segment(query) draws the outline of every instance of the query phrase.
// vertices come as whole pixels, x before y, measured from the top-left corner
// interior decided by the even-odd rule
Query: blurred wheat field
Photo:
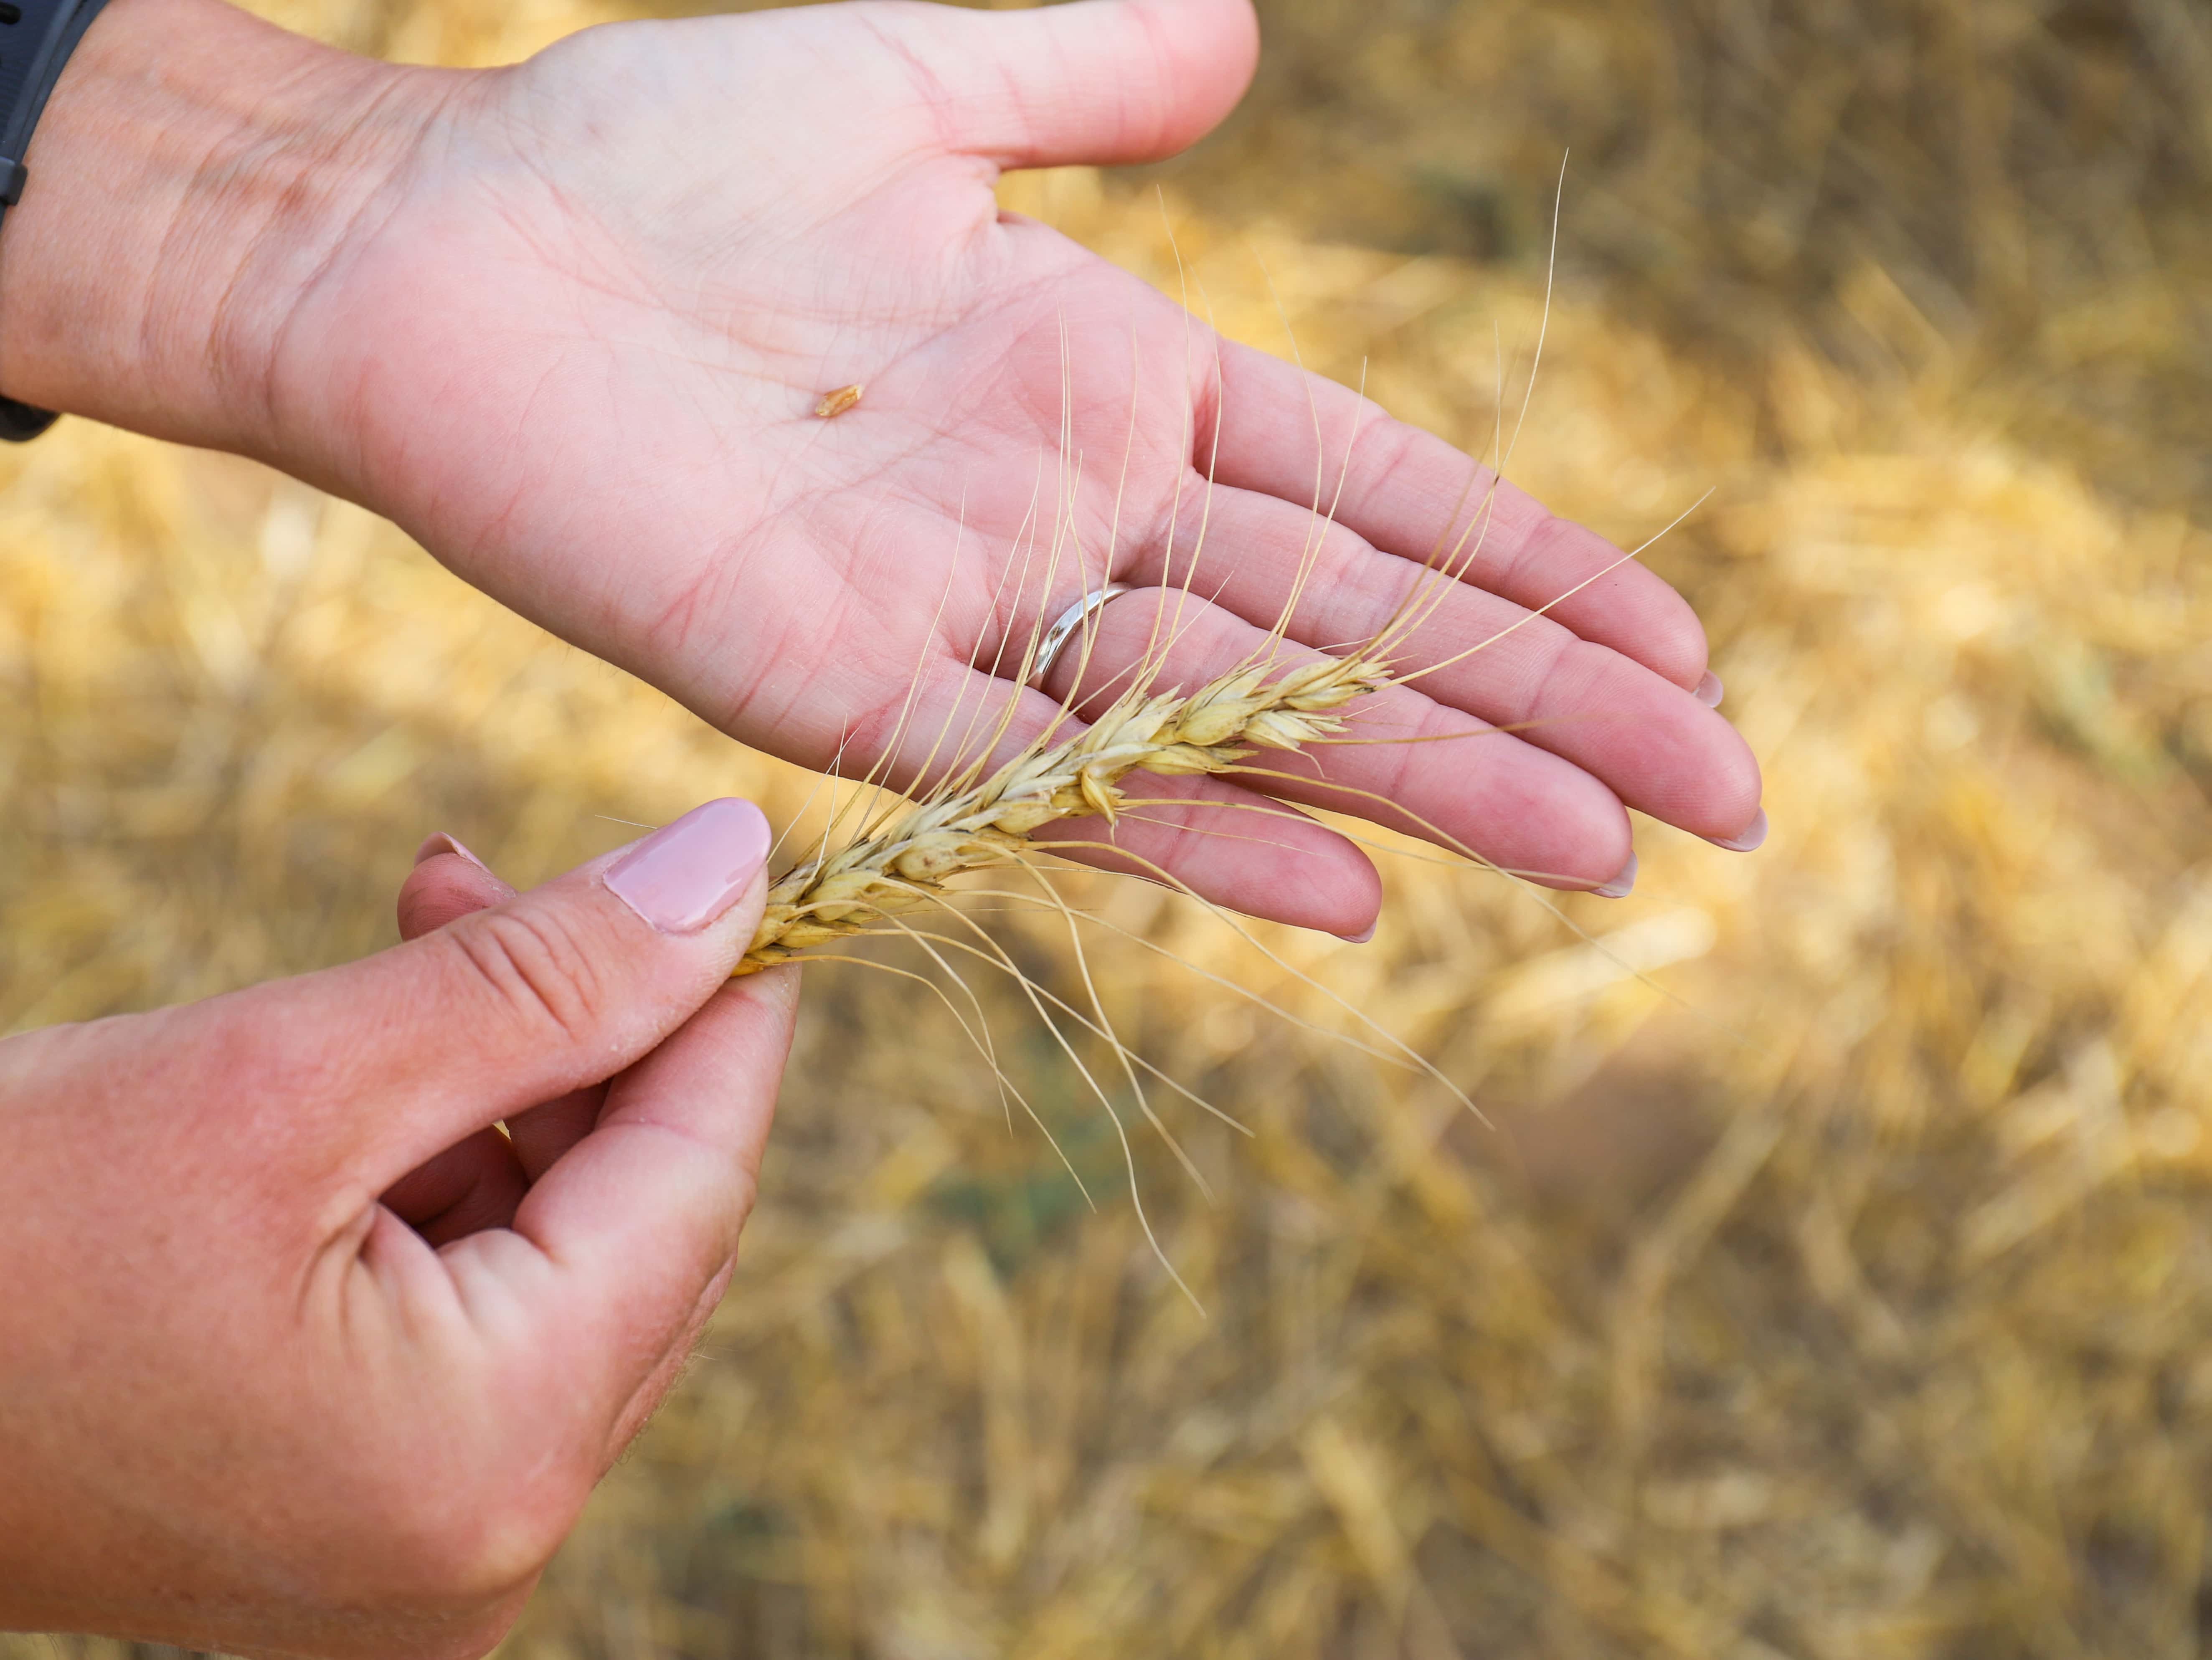
[[[1165,1249],[1211,1310],[1197,1317],[1144,1246],[1107,1134],[1048,1039],[998,999],[1016,1070],[1101,1201],[1094,1214],[1041,1134],[1007,1126],[986,1067],[909,985],[848,967],[810,970],[800,1046],[738,1277],[698,1365],[594,1505],[507,1649],[519,1660],[743,1657],[1674,1657],[1729,1660],[2193,1656],[2212,1634],[2212,503],[2199,207],[2212,165],[2212,27],[2180,0],[2068,5],[1278,0],[1260,88],[1218,141],[1151,180],[1073,172],[1008,180],[1003,196],[1156,282],[1174,280],[1155,181],[1224,330],[1368,386],[1386,407],[1479,449],[1492,428],[1497,343],[1534,334],[1551,178],[1569,142],[1565,272],[1516,482],[1626,544],[1715,493],[1650,558],[1700,606],[1735,716],[1766,766],[1772,839],[1747,860],[1641,822],[1636,897],[1566,904],[1601,952],[1496,879],[1399,861],[1371,946],[1270,933],[1286,961],[1382,1020],[1483,1103],[1487,1131],[1433,1085],[1302,1037],[1139,952],[1093,940],[1123,1036],[1255,1132],[1176,1116],[1215,1202],[1147,1146],[1140,1177]],[[1,1030],[149,1006],[376,949],[414,842],[441,827],[527,883],[720,792],[796,814],[810,785],[471,594],[378,520],[255,469],[75,423],[0,463]],[[364,50],[459,63],[506,60],[598,16],[559,0],[334,0],[268,7],[280,20]],[[1291,981],[1158,893],[1100,886],[1110,920],[1325,1020]],[[1048,930],[1005,921],[1011,949],[1048,986],[1071,972]],[[114,1644],[0,1637],[0,1656],[110,1656]]]

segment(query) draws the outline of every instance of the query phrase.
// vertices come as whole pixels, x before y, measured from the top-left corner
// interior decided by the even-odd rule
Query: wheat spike
[[[1392,680],[1390,666],[1380,655],[1358,652],[1346,658],[1321,657],[1276,674],[1271,664],[1239,667],[1188,695],[1135,688],[1124,693],[1083,733],[1054,744],[1041,740],[973,786],[907,806],[878,830],[787,872],[772,885],[755,939],[735,972],[742,976],[789,960],[807,949],[863,933],[886,916],[942,902],[949,879],[963,872],[1025,861],[1035,830],[1054,820],[1094,813],[1113,822],[1126,802],[1121,782],[1134,771],[1171,776],[1227,773],[1259,749],[1291,751],[1340,732],[1348,704]]]

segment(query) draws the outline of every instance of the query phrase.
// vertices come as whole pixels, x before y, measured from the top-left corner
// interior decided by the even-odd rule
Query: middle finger
[[[1420,623],[1401,636],[1392,655],[1401,670],[1425,671],[1411,685],[1435,703],[1513,730],[1527,743],[1583,769],[1626,805],[1712,840],[1738,836],[1759,811],[1759,773],[1747,746],[1729,722],[1686,691],[1618,650],[1583,640],[1554,618],[1373,547],[1358,536],[1299,505],[1243,489],[1214,488],[1202,531],[1186,530],[1175,552],[1149,548],[1128,580],[1182,587],[1265,629],[1296,599],[1285,633],[1290,641],[1337,653],[1370,638],[1411,607]]]

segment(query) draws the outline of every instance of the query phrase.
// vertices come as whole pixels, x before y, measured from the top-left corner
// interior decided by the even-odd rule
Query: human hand
[[[791,971],[727,981],[761,911],[768,829],[750,804],[724,801],[520,897],[441,836],[428,842],[399,898],[404,945],[361,962],[174,1009],[20,1035],[0,1047],[0,1628],[94,1631],[250,1655],[474,1657],[502,1634],[589,1492],[667,1389],[726,1283],[772,1112],[797,994]]]
[[[1213,336],[1146,286],[1041,225],[998,212],[990,186],[1001,168],[1164,156],[1212,126],[1243,89],[1255,47],[1247,0],[1102,0],[1012,14],[858,0],[854,4],[590,29],[510,70],[457,76],[316,58],[315,98],[290,143],[254,152],[294,157],[305,182],[258,213],[249,252],[222,224],[190,237],[222,301],[172,301],[161,335],[215,339],[221,386],[132,401],[126,376],[41,386],[41,362],[0,359],[0,385],[267,459],[389,514],[465,578],[575,642],[648,678],[737,738],[812,767],[873,765],[906,783],[981,698],[1020,697],[1013,739],[1049,721],[1068,678],[1018,695],[1007,680],[1032,627],[1110,575],[1144,589],[1105,611],[1091,666],[1109,676],[1140,656],[1165,587],[1192,587],[1173,676],[1195,684],[1264,638],[1314,554],[1289,640],[1322,648],[1370,633],[1485,505],[1490,476],[1463,455],[1326,382]],[[1633,872],[1627,806],[1738,846],[1763,834],[1757,765],[1708,697],[1704,634],[1679,597],[1601,539],[1502,485],[1478,550],[1399,660],[1414,671],[1459,659],[1389,697],[1374,730],[1468,741],[1332,748],[1314,781],[1272,787],[1459,844],[1559,886],[1597,886]],[[1195,809],[1121,830],[1124,845],[1237,909],[1353,935],[1375,915],[1375,873],[1353,843],[1303,820],[1222,839]],[[823,391],[860,381],[865,401],[834,421],[811,413]],[[1254,798],[1216,780],[1187,787],[1216,800]],[[138,15],[210,0],[116,0]],[[122,50],[104,19],[81,50]],[[1057,457],[1084,463],[1060,502]],[[1315,501],[1334,502],[1336,523],[1316,537]]]

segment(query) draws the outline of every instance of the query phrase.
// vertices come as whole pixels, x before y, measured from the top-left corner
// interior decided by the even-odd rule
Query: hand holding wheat
[[[317,57],[270,64],[260,83],[313,94],[255,106],[303,182],[178,232],[196,258],[152,262],[155,295],[109,319],[64,278],[103,250],[101,221],[78,226],[76,266],[7,265],[10,304],[55,322],[51,347],[0,337],[9,392],[261,455],[392,514],[465,577],[583,647],[642,674],[741,739],[792,759],[913,784],[960,708],[1012,691],[1026,631],[1109,576],[1141,591],[1103,612],[1091,666],[1103,678],[1139,664],[1163,593],[1191,594],[1163,681],[1194,690],[1243,663],[1281,618],[1286,646],[1330,650],[1376,637],[1442,550],[1464,550],[1444,593],[1395,642],[1389,730],[1425,738],[1514,727],[1480,744],[1334,746],[1297,776],[1170,779],[1157,795],[1348,806],[1565,887],[1615,880],[1632,858],[1626,804],[1726,844],[1755,838],[1759,780],[1747,750],[1699,698],[1704,635],[1679,598],[1591,534],[1555,520],[1443,442],[1389,421],[1343,389],[1216,337],[1143,284],[1038,224],[1000,215],[989,186],[1001,167],[1158,157],[1188,144],[1234,103],[1254,61],[1245,0],[1112,0],[992,15],[861,0],[856,4],[590,30],[514,70],[460,76]],[[1225,842],[1165,806],[1121,829],[1127,854],[1237,909],[1354,935],[1375,915],[1375,874],[1354,844],[1309,821],[1277,820],[1264,847]],[[139,14],[193,13],[177,52],[318,53],[199,0],[119,0]],[[189,350],[170,350],[158,393],[112,368],[153,314]],[[1002,735],[1009,755],[1058,720],[1070,672],[1015,700]],[[813,415],[823,392],[861,382],[866,398],[830,421]]]
[[[757,923],[770,832],[757,808],[726,800],[521,895],[439,836],[424,846],[399,901],[404,944],[363,960],[185,1006],[18,1034],[0,1048],[0,1629],[100,1631],[246,1654],[473,1657],[502,1635],[586,1499],[676,1377],[728,1279],[768,1132],[796,1005],[795,975],[726,981]]]

